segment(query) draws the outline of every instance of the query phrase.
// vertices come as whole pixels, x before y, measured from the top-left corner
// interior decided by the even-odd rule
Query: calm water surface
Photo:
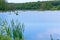
[[[51,33],[54,39],[55,40],[58,38],[60,39],[59,36],[60,38],[60,11],[18,11],[18,13],[19,15],[14,14],[14,12],[0,12],[0,16],[2,19],[2,20],[6,19],[9,23],[10,21],[11,20],[13,19],[16,20],[18,19],[21,23],[24,23],[25,27],[24,36],[25,40],[50,40],[50,35]]]

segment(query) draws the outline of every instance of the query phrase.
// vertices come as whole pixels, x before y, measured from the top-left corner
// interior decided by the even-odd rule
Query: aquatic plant
[[[21,40],[23,37],[22,32],[23,34],[23,25],[22,27],[23,24],[18,23],[18,20],[15,25],[13,19],[11,22],[12,26],[11,24],[12,27],[13,37],[14,40]]]
[[[21,24],[21,23],[17,21],[18,22],[14,22],[14,20],[11,21],[11,26],[9,22],[9,26],[8,23],[5,19],[1,25],[0,23],[0,40],[23,40],[23,24]],[[1,21],[1,20],[0,19],[0,21]]]

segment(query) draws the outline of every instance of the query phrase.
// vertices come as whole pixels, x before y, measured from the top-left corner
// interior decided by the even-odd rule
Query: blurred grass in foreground
[[[9,26],[7,20],[4,20],[3,22],[0,18],[0,22],[2,21],[2,23],[0,23],[0,35],[0,40],[24,40],[23,33],[24,28],[23,30],[24,24],[22,24],[17,20],[15,23],[14,20],[11,20],[11,23],[9,23]]]

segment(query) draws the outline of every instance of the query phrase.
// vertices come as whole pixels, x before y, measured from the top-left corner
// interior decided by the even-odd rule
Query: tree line
[[[3,1],[0,0],[0,10],[4,10],[2,11],[9,10],[60,10],[60,1],[41,1],[33,2],[21,3],[10,3]]]

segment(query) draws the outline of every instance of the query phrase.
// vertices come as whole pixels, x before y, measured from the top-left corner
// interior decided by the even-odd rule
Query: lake
[[[5,19],[9,22],[11,22],[9,21],[13,19],[16,20],[18,19],[21,23],[24,23],[25,27],[23,35],[24,35],[24,39],[27,40],[50,40],[50,34],[52,34],[54,40],[59,39],[60,39],[60,11],[18,11],[18,13],[19,15],[14,14],[14,12],[0,12],[0,19],[1,17],[3,21]]]

